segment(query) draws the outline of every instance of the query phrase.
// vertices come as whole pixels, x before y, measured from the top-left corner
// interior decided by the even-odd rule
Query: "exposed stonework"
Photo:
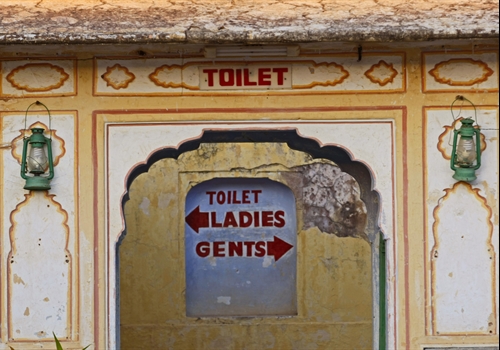
[[[292,188],[295,192],[300,191],[297,196],[301,201],[300,205],[303,209],[303,230],[316,227],[323,232],[335,235],[339,237],[359,237],[369,241],[368,237],[365,231],[367,220],[367,209],[360,197],[361,192],[357,181],[351,176],[341,171],[338,166],[326,160],[317,160],[309,164],[292,168],[293,172],[283,173],[283,177],[291,184],[295,184]]]
[[[496,0],[471,1],[467,0],[435,0],[417,1],[395,0],[366,0],[362,1],[342,0],[256,0],[252,1],[234,0],[145,0],[141,1],[123,0],[26,0],[21,3],[14,0],[3,0],[0,4],[0,44],[57,43],[140,43],[153,42],[174,43],[282,43],[324,41],[403,41],[460,38],[498,38],[499,4]]]

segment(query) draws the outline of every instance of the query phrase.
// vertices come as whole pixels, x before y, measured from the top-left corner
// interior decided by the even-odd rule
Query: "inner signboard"
[[[247,316],[280,316],[297,314],[296,289],[297,243],[297,230],[295,198],[291,190],[281,183],[267,179],[233,178],[223,178],[206,181],[193,187],[186,196],[185,220],[186,298],[186,313],[188,317]]]

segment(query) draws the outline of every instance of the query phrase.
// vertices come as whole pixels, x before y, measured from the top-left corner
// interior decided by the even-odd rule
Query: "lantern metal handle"
[[[46,110],[48,114],[49,118],[49,130],[48,130],[50,141],[52,138],[51,119],[51,115],[49,110],[46,105],[40,102],[41,101],[36,101],[28,106],[27,110],[26,108],[24,123],[24,131],[26,134],[27,126],[27,115],[30,108],[34,105],[39,105],[43,106]],[[24,138],[26,139],[26,135]]]

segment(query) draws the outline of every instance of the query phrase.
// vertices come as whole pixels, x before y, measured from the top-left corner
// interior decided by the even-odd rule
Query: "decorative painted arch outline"
[[[206,129],[199,135],[185,140],[176,147],[168,147],[156,149],[149,153],[146,160],[135,165],[127,174],[125,178],[125,191],[121,197],[121,207],[122,229],[112,249],[115,249],[117,260],[119,248],[126,236],[126,223],[124,213],[125,204],[129,199],[129,189],[135,179],[140,175],[149,171],[150,167],[160,160],[168,158],[176,159],[184,153],[198,149],[201,143],[253,143],[276,142],[286,143],[289,148],[293,150],[308,153],[315,159],[321,158],[331,160],[344,172],[350,175],[357,181],[361,191],[360,197],[366,206],[368,215],[366,230],[381,233],[387,239],[386,233],[382,231],[378,224],[379,217],[381,212],[380,195],[374,185],[374,175],[368,164],[360,160],[355,159],[352,153],[341,145],[323,144],[318,140],[300,135],[296,128],[278,129],[261,128],[232,131],[225,129],[218,130],[214,128]],[[386,322],[390,322],[386,310],[379,310],[379,315],[382,311]],[[119,310],[119,299],[116,298],[116,310]]]
[[[73,259],[68,247],[69,243],[70,230],[68,224],[68,214],[61,204],[54,200],[55,194],[51,194],[47,191],[43,191],[45,199],[55,206],[56,210],[62,215],[63,219],[61,224],[65,232],[65,241],[64,250],[66,261],[68,264],[68,274],[67,278],[68,282],[68,287],[67,298],[68,302],[67,309],[67,320],[69,320],[67,327],[67,333],[71,337],[73,325],[71,321],[73,316],[73,306],[72,301],[73,287],[72,283],[73,273]],[[11,225],[9,229],[9,240],[11,249],[7,255],[7,281],[10,281],[11,268],[11,264],[13,261],[13,257],[17,250],[15,240],[14,233],[16,229],[17,223],[14,218],[29,202],[35,195],[35,191],[30,191],[29,193],[24,195],[24,199],[16,205],[16,207],[10,214],[10,221]],[[11,312],[10,301],[7,308],[8,316],[7,326],[8,325],[9,338],[11,338],[10,332],[12,331],[11,324]],[[47,338],[36,340],[39,342],[53,342],[53,338]],[[8,286],[7,298],[10,300],[10,287],[9,282],[7,282]]]
[[[480,190],[479,188],[473,188],[471,184],[463,181],[455,183],[452,188],[448,188],[444,189],[445,195],[439,199],[438,203],[433,211],[433,217],[434,221],[432,227],[432,231],[434,242],[435,242],[430,251],[431,266],[431,285],[436,285],[434,270],[435,260],[438,256],[438,252],[440,247],[438,233],[438,229],[440,222],[439,212],[444,201],[445,201],[457,190],[458,186],[465,186],[466,190],[470,192],[481,204],[487,213],[488,219],[487,224],[489,229],[487,245],[491,254],[492,263],[491,263],[493,277],[496,273],[496,256],[492,240],[494,228],[491,220],[493,212],[491,207],[487,204],[487,199],[479,194]],[[472,333],[454,334],[456,333],[446,334],[442,334],[436,333],[436,321],[433,315],[431,320],[432,328],[432,333],[435,335],[452,336],[457,335],[461,336],[472,335]],[[495,311],[497,307],[496,302],[496,285],[495,278],[492,278],[492,300],[493,310]],[[431,286],[431,300],[434,298],[434,288]],[[431,306],[432,314],[435,314],[435,307],[431,301]],[[492,329],[496,330],[496,324],[493,324]],[[495,314],[494,320],[497,319]],[[480,333],[481,336],[484,333]]]
[[[127,175],[125,182],[126,190],[122,197],[121,203],[123,223],[125,223],[123,212],[125,204],[129,199],[129,190],[132,183],[140,174],[148,172],[150,167],[161,159],[170,158],[177,159],[181,154],[198,149],[201,143],[251,143],[280,142],[285,143],[292,149],[310,154],[315,159],[321,158],[330,160],[337,164],[342,171],[352,176],[359,184],[361,191],[361,199],[366,205],[369,217],[366,230],[374,232],[382,232],[377,223],[380,210],[380,195],[373,185],[374,176],[368,165],[361,161],[353,159],[353,155],[346,149],[336,145],[321,145],[319,141],[301,136],[296,129],[280,130],[260,129],[237,131],[208,129],[204,131],[199,137],[190,139],[180,144],[177,148],[169,147],[158,149],[151,152],[145,161],[136,165]],[[126,234],[126,227],[124,227],[116,243],[118,247]]]
[[[437,147],[443,156],[444,159],[449,160],[451,159],[451,155],[447,146],[452,138],[453,136],[453,130],[455,130],[458,122],[465,118],[461,117],[454,121],[451,125],[446,125],[442,128],[446,129],[439,135],[438,140]],[[484,152],[487,146],[487,145],[484,133],[480,133],[481,148],[480,146],[481,152]]]
[[[33,128],[42,128],[46,130],[50,129],[43,123],[38,121],[29,126],[27,129],[19,129],[20,135],[13,139],[11,143],[12,145],[11,153],[13,158],[17,160],[20,165],[22,160],[22,155],[17,151],[19,142],[23,140],[27,132],[28,132]],[[50,133],[50,137],[51,137],[59,142],[59,154],[54,157],[53,161],[53,165],[56,166],[59,164],[60,159],[64,156],[66,152],[65,143],[64,139],[63,139],[56,134],[57,130],[51,128]]]

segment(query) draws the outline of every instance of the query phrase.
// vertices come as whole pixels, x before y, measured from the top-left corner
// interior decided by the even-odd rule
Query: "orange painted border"
[[[405,108],[403,118],[403,156],[402,154],[403,162],[403,227],[404,237],[403,241],[404,247],[404,267],[405,311],[405,335],[406,349],[411,350],[410,320],[410,301],[409,278],[409,267],[410,263],[409,258],[409,242],[408,231],[409,233],[408,220],[409,215],[408,208],[409,197],[408,184],[408,168],[407,164],[408,148],[407,121],[407,111]],[[394,256],[394,261],[396,262],[397,256]],[[397,344],[395,344],[395,349],[397,348]],[[395,329],[397,329],[395,324]],[[395,314],[396,316],[396,309]]]
[[[122,115],[137,114],[182,114],[221,113],[269,113],[292,112],[316,112],[387,110],[402,110],[403,134],[403,177],[406,181],[406,185],[403,185],[404,197],[403,203],[404,257],[405,264],[404,271],[404,293],[406,314],[405,331],[406,349],[410,350],[410,344],[409,299],[409,268],[408,263],[409,259],[408,230],[408,187],[407,183],[408,175],[406,162],[408,146],[407,135],[407,106],[370,106],[368,107],[323,107],[285,108],[231,108],[185,109],[173,110],[157,109],[117,110],[96,110],[92,112],[92,149],[93,163],[94,221],[94,349],[99,350],[99,339],[101,328],[99,321],[99,288],[98,284],[100,259],[98,250],[99,234],[99,178],[98,169],[102,160],[98,159],[97,120],[100,114]],[[397,312],[398,302],[397,285],[395,282],[393,287],[394,299],[394,348],[397,348],[398,341]],[[291,121],[269,120],[247,122],[243,121],[220,120],[218,121],[225,124],[287,124]],[[393,215],[394,238],[393,243],[393,262],[397,263],[397,244],[396,215]],[[396,172],[397,160],[392,155],[394,160],[392,180],[393,184],[393,208],[395,208],[396,200]],[[190,122],[168,122],[164,124],[206,124],[213,125],[215,121],[205,122],[194,121]],[[331,120],[303,120],[297,122],[305,122],[309,124],[325,124],[325,122],[336,122]],[[151,125],[151,123],[120,123],[120,125]],[[359,123],[359,120],[343,120],[343,122]],[[396,145],[395,136],[393,132],[391,144]],[[106,289],[106,299],[110,299],[110,291]],[[393,272],[396,279],[397,269],[393,266]],[[387,123],[382,121],[372,121],[372,123]],[[109,261],[105,262],[109,272]],[[109,318],[109,305],[108,304],[107,314]],[[108,133],[108,127],[104,132]],[[116,330],[119,331],[119,323]],[[104,337],[107,341],[107,333]]]

